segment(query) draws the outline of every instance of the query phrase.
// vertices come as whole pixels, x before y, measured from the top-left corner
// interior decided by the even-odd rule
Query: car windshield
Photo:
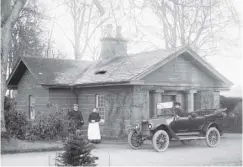
[[[171,108],[167,109],[162,109],[157,111],[157,116],[173,116],[174,114],[173,109]]]
[[[157,103],[157,116],[169,116],[174,115],[173,108],[173,103],[172,101],[170,102],[165,102]]]

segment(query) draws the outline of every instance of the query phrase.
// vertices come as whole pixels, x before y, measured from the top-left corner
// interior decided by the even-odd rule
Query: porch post
[[[153,101],[155,102],[154,107],[155,105],[153,113],[153,118],[156,118],[157,116],[157,114],[159,110],[157,108],[157,103],[163,102],[162,101],[162,94],[164,91],[165,90],[158,89],[154,91],[155,100]]]
[[[190,112],[194,111],[194,93],[198,92],[195,90],[189,90],[187,93],[187,111]]]

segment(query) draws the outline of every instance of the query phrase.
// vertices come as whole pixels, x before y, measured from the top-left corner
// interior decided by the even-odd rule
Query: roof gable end
[[[133,78],[132,81],[136,81],[141,80],[146,76],[152,73],[156,70],[163,66],[167,63],[171,61],[177,57],[183,54],[189,56],[191,61],[193,58],[201,67],[208,71],[211,75],[212,76],[223,82],[228,88],[234,84],[226,78],[221,74],[213,67],[206,61],[203,59],[195,52],[190,48],[186,47],[186,48],[179,49],[179,50],[166,57],[165,59],[150,67],[149,69],[138,75]]]
[[[39,83],[38,79],[36,77],[32,72],[22,57],[20,57],[14,66],[13,70],[8,78],[6,82],[7,87],[9,88],[16,89],[19,82],[23,76],[27,69],[35,79],[37,82],[38,83]]]

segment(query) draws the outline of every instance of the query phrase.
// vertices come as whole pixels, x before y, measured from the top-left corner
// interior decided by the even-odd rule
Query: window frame
[[[29,100],[28,98],[29,106],[28,104],[29,111],[28,115],[30,120],[35,120],[35,99],[33,95],[29,95]],[[33,98],[33,102],[32,100]]]
[[[101,114],[100,113],[103,112],[102,114],[103,118],[102,120],[102,118],[100,119],[102,123],[103,122],[105,121],[105,120],[106,107],[105,106],[105,95],[100,94],[96,94],[95,97],[96,101],[96,105],[95,105],[98,111],[101,117]],[[100,102],[102,102],[103,102],[103,103],[102,107],[101,105],[100,107]],[[99,98],[103,98],[103,100],[103,101],[102,100],[102,99],[100,100],[101,99]],[[101,108],[103,111],[100,111]]]

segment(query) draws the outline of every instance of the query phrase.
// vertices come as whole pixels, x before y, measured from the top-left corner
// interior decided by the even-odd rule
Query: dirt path
[[[107,165],[115,166],[136,166],[146,166],[179,165],[181,166],[186,165],[192,165],[196,166],[203,165],[235,165],[242,166],[242,144],[241,135],[233,135],[223,139],[218,147],[214,148],[210,148],[206,146],[204,141],[194,141],[188,145],[183,145],[178,142],[174,142],[170,144],[170,146],[166,152],[158,153],[153,150],[151,145],[146,145],[140,150],[134,150],[130,149],[128,145],[122,145],[106,144],[98,145],[96,149],[92,153],[100,158],[97,162],[99,166],[109,166]],[[47,166],[54,163],[54,159],[56,152],[42,152],[40,153],[32,153],[14,154],[2,155],[2,160],[1,164],[4,166]]]

